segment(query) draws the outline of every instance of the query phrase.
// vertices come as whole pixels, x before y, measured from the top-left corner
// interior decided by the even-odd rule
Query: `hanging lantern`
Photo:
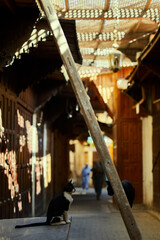
[[[120,70],[122,64],[123,54],[118,50],[113,48],[113,52],[112,50],[110,54],[109,52],[109,69],[114,72],[116,72]]]
[[[119,48],[119,44],[117,43],[118,39],[118,29],[120,13],[119,8],[118,0],[114,0],[116,1],[113,1],[113,13],[115,20],[113,34],[113,39],[112,50],[109,55],[109,67],[111,71],[115,72],[119,71],[122,65],[122,61],[123,55],[119,50],[116,50]]]

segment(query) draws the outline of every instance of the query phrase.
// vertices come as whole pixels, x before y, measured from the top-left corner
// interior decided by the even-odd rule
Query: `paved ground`
[[[4,219],[0,220],[0,240],[66,240],[69,232],[70,226],[69,224],[62,225],[58,226],[43,226],[36,227],[16,228],[15,230],[15,225],[21,225],[30,223],[45,222],[46,218],[46,217],[35,217],[31,218],[24,218],[8,219]]]
[[[112,198],[107,195],[106,189],[103,189],[101,200],[97,201],[93,188],[85,191],[79,188],[74,196],[73,195],[74,201],[69,212],[72,217],[72,222],[69,235],[69,240],[128,240],[130,239],[120,213],[116,206],[110,202]],[[141,205],[133,205],[133,214],[140,230],[142,235],[142,240],[160,240],[160,219],[153,214],[153,212],[150,212]]]

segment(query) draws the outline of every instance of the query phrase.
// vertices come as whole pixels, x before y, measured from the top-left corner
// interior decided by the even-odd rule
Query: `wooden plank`
[[[56,14],[56,12],[53,6],[49,0],[40,0],[39,2],[46,16],[47,20],[52,32],[60,54],[65,67],[70,78],[71,83],[82,112],[87,125],[97,150],[99,157],[100,158],[105,172],[107,176],[110,181],[115,193],[115,198],[119,208],[126,227],[131,240],[138,240],[142,239],[141,234],[135,220],[123,189],[118,175],[107,148],[102,134],[91,105],[87,94],[83,84],[78,73],[71,53],[65,37]]]

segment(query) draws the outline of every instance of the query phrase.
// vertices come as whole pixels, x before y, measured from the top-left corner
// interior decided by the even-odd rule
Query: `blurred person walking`
[[[91,169],[88,165],[88,163],[86,163],[84,167],[83,166],[81,174],[82,178],[82,188],[84,189],[88,189],[89,185],[89,180]]]
[[[92,177],[93,179],[93,183],[96,194],[97,200],[101,200],[100,199],[102,188],[104,181],[104,173],[103,168],[100,161],[96,162],[93,165],[92,171],[93,173]]]

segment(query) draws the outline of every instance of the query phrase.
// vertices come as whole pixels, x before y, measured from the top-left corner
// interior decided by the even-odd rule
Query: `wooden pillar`
[[[32,145],[32,215],[34,218],[35,214],[35,198],[36,194],[35,183],[36,185],[35,180],[35,172],[36,156],[36,141],[37,143],[36,138],[36,130],[37,116],[35,112],[33,115],[33,130]]]
[[[92,137],[98,153],[99,157],[100,158],[105,172],[113,188],[115,197],[123,219],[129,234],[131,240],[138,240],[142,239],[141,234],[136,223],[132,213],[127,199],[122,186],[118,175],[107,148],[102,134],[91,105],[88,96],[78,73],[71,53],[65,37],[63,31],[61,27],[54,8],[50,1],[51,0],[39,0],[40,4],[45,14],[52,32],[60,54],[65,67],[68,74],[74,91],[89,130]]]

